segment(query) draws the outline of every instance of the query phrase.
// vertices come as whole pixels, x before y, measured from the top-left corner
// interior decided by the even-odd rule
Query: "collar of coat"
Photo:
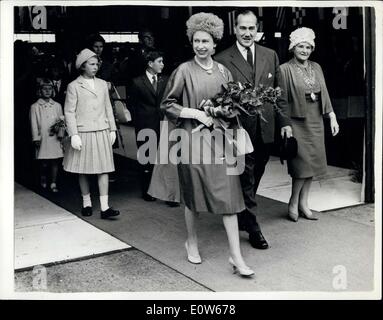
[[[38,104],[42,106],[46,106],[49,107],[54,105],[54,101],[51,98],[47,101],[43,100],[45,99],[39,98],[37,102]]]
[[[95,86],[94,90],[88,83],[82,75],[80,75],[76,80],[82,88],[86,89],[87,90],[97,96],[97,92],[98,93],[102,92],[103,89],[102,84],[102,80],[96,77],[94,77],[94,82]]]

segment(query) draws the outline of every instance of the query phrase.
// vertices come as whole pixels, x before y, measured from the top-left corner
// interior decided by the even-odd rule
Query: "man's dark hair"
[[[139,31],[138,36],[139,40],[142,41],[144,36],[144,34],[148,33],[152,35],[153,39],[154,37],[154,36],[153,32],[149,29],[143,29]]]
[[[238,23],[238,19],[239,15],[247,15],[251,14],[251,15],[255,16],[255,17],[258,23],[258,18],[254,12],[250,10],[246,9],[242,9],[238,11],[236,11],[235,18],[235,24],[237,27]]]
[[[102,42],[104,46],[105,44],[105,39],[99,34],[92,34],[88,37],[87,41],[89,49],[90,48],[92,48],[95,42]]]
[[[144,53],[144,57],[146,64],[146,65],[151,61],[153,62],[157,59],[161,57],[164,57],[164,55],[162,51],[155,49],[149,49]]]

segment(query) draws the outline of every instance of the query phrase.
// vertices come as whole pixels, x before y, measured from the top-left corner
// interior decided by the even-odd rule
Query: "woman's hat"
[[[76,61],[76,69],[80,69],[81,65],[92,57],[96,56],[97,58],[97,54],[90,50],[86,48],[87,49],[83,49],[77,56]]]
[[[192,41],[193,36],[196,31],[203,31],[208,33],[217,41],[221,40],[223,36],[224,28],[224,24],[222,19],[215,15],[211,13],[200,12],[191,16],[186,22],[187,30],[187,35],[190,41]]]
[[[309,28],[305,27],[301,27],[290,33],[290,41],[289,50],[293,49],[296,45],[300,43],[305,42],[309,43],[313,48],[314,49],[315,48],[315,44],[314,40],[315,38],[315,34],[313,30]]]

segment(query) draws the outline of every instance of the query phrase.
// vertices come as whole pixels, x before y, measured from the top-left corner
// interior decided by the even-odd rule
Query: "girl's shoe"
[[[83,207],[81,211],[82,216],[91,216],[92,214],[92,207],[88,206],[87,207]]]
[[[51,183],[50,188],[53,193],[57,193],[59,191],[56,185],[56,183]]]
[[[292,211],[288,211],[288,218],[292,221],[297,222],[299,217],[299,214],[291,212]]]
[[[240,275],[244,277],[250,277],[254,275],[255,274],[253,270],[246,266],[247,267],[239,267],[236,265],[231,257],[229,257],[229,263],[232,265],[233,269],[233,273],[237,273],[238,271],[239,275]]]
[[[197,264],[201,264],[202,262],[202,260],[199,254],[196,256],[191,255],[189,252],[188,242],[186,240],[185,244],[185,248],[187,253],[188,260],[190,263]]]
[[[117,210],[115,210],[110,207],[107,210],[103,211],[101,211],[101,219],[108,219],[112,217],[118,216],[121,213]]]

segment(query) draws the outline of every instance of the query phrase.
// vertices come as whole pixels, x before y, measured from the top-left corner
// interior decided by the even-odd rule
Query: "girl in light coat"
[[[40,160],[40,183],[43,188],[47,188],[47,181],[46,172],[49,166],[51,177],[51,181],[50,188],[52,192],[59,192],[56,183],[59,164],[62,160],[63,156],[63,152],[61,142],[56,135],[50,136],[50,127],[63,116],[61,105],[52,99],[54,95],[53,85],[52,81],[43,78],[39,85],[38,93],[39,99],[31,106],[30,113],[30,117],[32,134],[32,138],[36,151],[36,159]]]
[[[119,215],[119,211],[112,209],[108,204],[109,173],[114,171],[114,167],[112,146],[116,138],[116,126],[108,91],[107,84],[105,81],[95,77],[98,70],[99,61],[96,54],[88,49],[84,49],[78,55],[76,61],[76,67],[80,72],[80,76],[68,85],[64,109],[68,132],[71,142],[71,146],[67,148],[64,157],[64,170],[70,172],[79,173],[79,182],[83,200],[82,215],[87,216],[92,215],[92,207],[88,177],[89,174],[96,174],[98,178],[99,195],[101,210],[101,218],[105,219]]]

